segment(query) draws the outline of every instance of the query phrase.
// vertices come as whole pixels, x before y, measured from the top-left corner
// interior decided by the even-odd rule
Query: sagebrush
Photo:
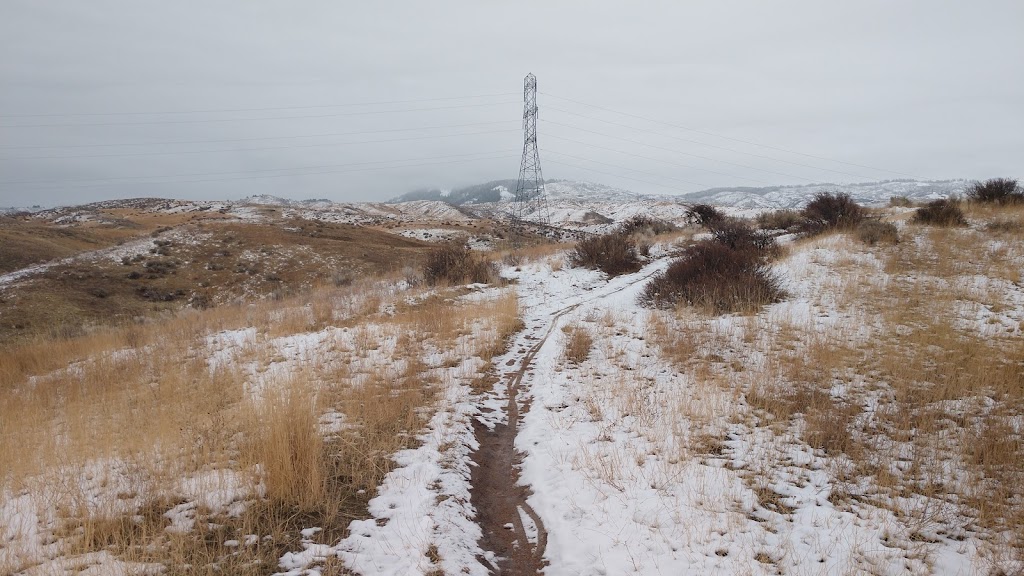
[[[967,226],[967,221],[957,199],[940,199],[929,202],[924,206],[916,210],[912,222],[919,224],[923,224],[937,226]]]
[[[433,251],[428,255],[424,270],[424,278],[430,284],[436,284],[493,283],[498,277],[497,266],[483,255],[474,252],[466,245],[453,243],[445,245]]]
[[[615,276],[638,271],[642,266],[636,242],[631,236],[620,231],[607,234],[588,237],[578,242],[575,248],[569,253],[569,261],[572,266],[601,270],[610,276]]]
[[[733,219],[724,221],[714,229],[714,238],[697,243],[649,283],[639,297],[641,304],[659,308],[670,308],[682,304],[706,309],[716,313],[751,312],[767,304],[781,300],[784,295],[780,279],[767,268],[767,261],[779,253],[774,238],[753,230],[742,221]]]
[[[794,210],[783,209],[759,214],[756,219],[758,227],[764,230],[788,230],[796,227],[803,222],[803,218],[801,214]]]
[[[864,208],[855,202],[849,194],[834,192],[820,192],[814,196],[802,211],[804,221],[801,225],[803,232],[807,234],[815,234],[838,229],[850,229],[855,227],[866,218],[866,212]]]
[[[676,231],[678,227],[670,222],[656,218],[644,215],[636,215],[622,222],[619,226],[620,231],[627,234],[657,235]]]
[[[1008,178],[996,178],[981,182],[976,182],[968,187],[965,194],[968,200],[981,203],[1014,204],[1024,202],[1024,191],[1018,184],[1017,180]]]
[[[857,228],[856,232],[858,239],[869,245],[876,245],[880,243],[893,244],[898,244],[900,242],[898,229],[895,224],[874,219],[864,220]]]
[[[725,214],[715,207],[708,204],[696,204],[688,209],[687,214],[687,218],[690,223],[701,226],[707,227],[716,222],[722,220],[726,217]]]

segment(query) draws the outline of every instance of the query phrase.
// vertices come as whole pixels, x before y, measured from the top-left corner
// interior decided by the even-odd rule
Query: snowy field
[[[227,573],[272,559],[258,571],[296,576],[349,570],[362,575],[488,574],[501,560],[485,548],[473,477],[481,434],[510,425],[510,397],[518,415],[515,442],[517,483],[528,489],[517,520],[506,525],[541,556],[544,573],[553,575],[680,574],[1009,574],[1024,572],[1020,551],[1022,396],[1019,377],[1024,336],[1024,246],[1015,232],[991,232],[980,219],[963,229],[932,229],[906,224],[906,211],[892,210],[903,242],[869,247],[847,233],[787,242],[771,268],[787,292],[784,300],[747,315],[643,308],[637,298],[650,278],[664,270],[694,234],[673,235],[674,245],[655,244],[641,271],[609,279],[601,272],[570,267],[565,252],[543,254],[502,266],[505,285],[425,288],[394,280],[340,287],[313,299],[269,303],[175,329],[173,340],[135,335],[136,345],[111,347],[20,381],[9,399],[23,403],[61,383],[124,376],[96,408],[85,398],[58,401],[68,418],[26,414],[3,431],[18,434],[3,456],[25,455],[25,464],[0,493],[0,568],[14,574],[159,573],[169,560],[150,550],[119,554],[114,535],[107,545],[81,545],[98,517],[149,526],[158,504],[146,547],[203,533]],[[291,538],[240,521],[280,492],[272,462],[249,456],[251,435],[297,403],[330,454],[357,451],[386,416],[366,416],[377,403],[398,397],[410,401],[395,408],[410,418],[401,428],[380,428],[392,441],[373,450],[371,484],[353,494],[366,500],[355,520],[291,524]],[[159,414],[125,419],[121,413],[159,409],[142,397],[175,389],[160,371],[175,372],[175,363],[187,365],[183,375],[214,396],[219,404],[187,423],[200,433],[167,433],[178,421]],[[132,434],[109,432],[110,450],[90,452],[88,428],[106,417]],[[81,258],[118,257],[150,248],[149,240]],[[410,228],[402,234],[423,239],[446,236],[446,228]],[[586,334],[587,348],[579,358],[566,352],[577,334]],[[0,284],[14,286],[32,270],[6,275]],[[68,457],[55,466],[44,451]],[[140,465],[148,457],[167,466]],[[200,436],[208,445],[184,445]]]

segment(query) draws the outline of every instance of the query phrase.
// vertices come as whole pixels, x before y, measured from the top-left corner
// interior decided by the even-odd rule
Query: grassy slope
[[[262,224],[217,222],[217,218],[156,215],[123,212],[116,217],[126,223],[116,228],[108,226],[80,226],[65,228],[38,222],[4,222],[0,259],[11,270],[39,261],[110,246],[133,236],[132,241],[149,242],[151,230],[157,243],[142,246],[142,254],[124,263],[110,257],[56,265],[26,284],[0,294],[0,343],[13,343],[41,335],[76,335],[89,326],[122,322],[188,305],[203,307],[245,298],[278,297],[308,289],[319,283],[348,281],[358,275],[400,272],[404,266],[416,265],[429,245],[380,231],[340,224],[302,221],[284,221]]]

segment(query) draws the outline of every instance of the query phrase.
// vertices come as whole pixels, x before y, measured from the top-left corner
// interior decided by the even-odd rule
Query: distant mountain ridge
[[[565,200],[616,203],[647,201],[683,203],[706,203],[720,206],[751,209],[769,209],[800,208],[819,192],[841,192],[849,194],[857,202],[867,205],[884,205],[894,196],[904,196],[916,202],[961,195],[970,182],[965,180],[920,181],[914,180],[892,180],[867,183],[787,185],[760,187],[720,187],[683,195],[656,195],[635,193],[628,190],[596,183],[565,180],[552,180],[545,183],[549,201],[557,202]],[[418,200],[442,201],[457,206],[497,203],[514,199],[515,180],[496,180],[485,183],[451,190],[425,189],[410,192],[388,202],[396,203]]]
[[[822,192],[839,192],[849,194],[856,202],[867,205],[885,205],[892,197],[903,196],[915,201],[925,201],[961,195],[970,183],[966,180],[921,181],[915,180],[890,180],[886,181],[845,184],[818,184],[753,187],[714,188],[681,196],[684,201],[742,208],[784,209],[801,208],[816,194]]]
[[[517,184],[516,180],[507,179],[493,181],[449,190],[433,189],[421,189],[410,192],[388,201],[388,203],[396,203],[425,200],[434,201],[442,201],[457,206],[498,202],[514,198],[514,192]]]

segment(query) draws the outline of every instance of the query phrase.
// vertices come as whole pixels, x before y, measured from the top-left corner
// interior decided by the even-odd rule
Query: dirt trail
[[[522,379],[530,372],[534,358],[546,343],[561,317],[585,303],[600,299],[622,291],[653,276],[656,270],[615,289],[558,310],[547,319],[547,326],[529,349],[524,351],[521,358],[508,361],[507,366],[519,365],[517,370],[505,376],[507,424],[496,424],[492,430],[478,420],[473,421],[479,447],[473,456],[474,464],[471,475],[471,501],[478,514],[477,520],[482,530],[481,549],[493,554],[493,562],[481,557],[481,562],[495,574],[516,576],[542,574],[545,565],[544,556],[547,540],[547,533],[539,516],[527,502],[530,492],[529,488],[519,484],[519,473],[522,456],[514,447],[521,415],[529,411],[529,401],[520,404],[517,398]]]

